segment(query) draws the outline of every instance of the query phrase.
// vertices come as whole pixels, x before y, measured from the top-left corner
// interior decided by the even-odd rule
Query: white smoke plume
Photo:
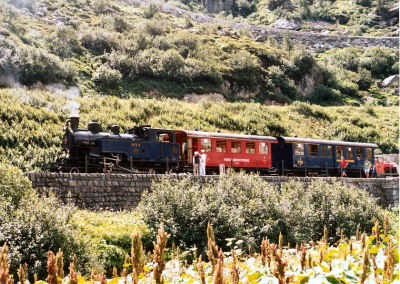
[[[0,87],[6,87],[18,89],[23,87],[17,80],[14,76],[10,75],[5,75],[7,76],[0,76]]]
[[[56,93],[61,95],[65,97],[67,100],[67,102],[63,109],[64,113],[69,113],[70,116],[79,116],[79,113],[80,105],[77,101],[77,99],[80,95],[80,91],[78,87],[68,87],[68,88],[63,84],[59,83],[56,83],[52,84],[46,85],[44,89],[50,92]]]

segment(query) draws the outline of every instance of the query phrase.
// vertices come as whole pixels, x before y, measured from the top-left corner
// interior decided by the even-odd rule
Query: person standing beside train
[[[371,164],[368,159],[367,157],[364,162],[364,163],[363,167],[366,178],[369,178],[370,168],[371,170]]]
[[[201,176],[205,176],[206,174],[206,159],[207,157],[204,150],[205,149],[201,150],[200,161],[200,174]]]
[[[193,156],[193,174],[195,175],[199,175],[199,171],[201,156],[200,157],[199,152],[196,151]]]
[[[348,165],[348,163],[344,158],[344,156],[341,156],[340,166],[341,170],[341,173],[342,177],[347,177],[346,169]]]

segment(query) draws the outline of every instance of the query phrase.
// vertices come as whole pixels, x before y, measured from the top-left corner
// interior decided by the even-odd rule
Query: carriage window
[[[321,145],[321,148],[322,156],[328,157],[332,156],[332,146],[330,145]]]
[[[354,158],[354,154],[353,149],[352,147],[347,147],[346,151],[347,149],[347,158]]]
[[[362,158],[363,158],[363,148],[361,147],[357,147],[356,149],[357,157]]]
[[[366,158],[371,159],[373,158],[373,153],[372,148],[367,148],[365,149],[366,151]]]
[[[314,144],[309,144],[308,147],[309,155],[312,156],[318,156],[318,145]]]
[[[211,152],[211,139],[201,139],[201,150],[205,150],[207,152]]]
[[[259,145],[259,154],[268,154],[268,144],[264,142],[260,142]]]
[[[216,143],[216,151],[219,152],[227,152],[227,142],[223,140],[217,140]]]
[[[304,155],[304,144],[295,144],[295,155]]]
[[[253,142],[246,142],[246,153],[254,154],[255,152],[255,143]]]
[[[343,147],[341,146],[336,146],[336,156],[337,158],[341,158],[342,155],[343,157]]]
[[[234,153],[241,153],[241,142],[239,141],[232,141],[231,146],[231,152]]]

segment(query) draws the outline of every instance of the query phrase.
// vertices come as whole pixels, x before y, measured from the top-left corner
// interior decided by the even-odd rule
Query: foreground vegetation
[[[38,91],[3,89],[0,94],[0,157],[8,159],[11,163],[26,171],[43,169],[43,160],[52,161],[57,153],[61,152],[61,141],[63,134],[63,125],[70,114],[80,114],[82,127],[86,127],[89,121],[96,120],[103,126],[103,131],[109,131],[108,127],[113,124],[119,124],[123,132],[137,125],[150,125],[157,127],[176,129],[191,129],[198,128],[205,131],[215,131],[219,129],[223,132],[248,133],[256,135],[281,135],[351,141],[377,143],[383,153],[396,153],[398,149],[398,107],[376,107],[372,106],[358,107],[322,107],[298,102],[289,106],[261,106],[255,103],[215,103],[208,101],[195,105],[175,100],[137,99],[122,99],[106,97],[74,97],[69,90],[57,93]]]
[[[132,268],[126,254],[132,254],[132,243],[143,245],[145,251],[165,251],[166,260],[174,259],[167,266],[167,270],[162,276],[169,279],[201,277],[192,275],[195,265],[191,269],[176,266],[178,257],[182,264],[196,262],[200,254],[204,260],[209,252],[211,234],[206,222],[211,221],[215,229],[212,234],[213,252],[217,251],[216,245],[227,251],[234,249],[238,257],[243,258],[250,244],[254,253],[260,253],[260,245],[267,237],[269,241],[294,247],[298,244],[324,239],[326,244],[323,249],[326,256],[324,267],[332,260],[332,271],[339,269],[346,271],[360,268],[333,267],[338,265],[334,259],[343,257],[343,244],[338,249],[328,248],[328,244],[341,243],[345,238],[363,231],[370,232],[372,225],[383,224],[379,253],[371,247],[369,253],[376,254],[379,269],[384,261],[381,254],[389,244],[390,235],[398,237],[397,216],[378,207],[375,201],[364,192],[338,184],[314,184],[305,192],[297,183],[289,182],[282,189],[282,194],[259,181],[256,177],[232,173],[216,184],[211,184],[201,189],[189,184],[188,180],[181,186],[187,189],[187,193],[176,197],[177,192],[165,181],[159,185],[154,185],[154,197],[147,193],[139,210],[128,212],[91,212],[79,210],[69,205],[63,205],[51,194],[47,197],[38,193],[19,169],[2,162],[0,166],[0,246],[8,245],[8,257],[0,256],[0,281],[7,281],[9,273],[34,280],[34,273],[40,279],[46,279],[48,251],[63,252],[63,261],[58,262],[57,277],[62,278],[62,272],[72,265],[69,282],[78,270],[87,280],[92,271],[92,278],[103,281],[107,277],[130,274]],[[239,265],[243,271],[240,277],[256,277],[252,280],[273,276],[273,271],[255,264],[260,261],[255,254],[253,269],[246,261]],[[139,277],[148,277],[164,253],[145,255],[140,251],[145,273]],[[170,236],[163,244],[164,250],[150,243],[157,236],[157,228],[162,222]],[[288,257],[289,265],[287,269],[297,274],[305,274],[312,278],[311,271],[317,262],[309,264],[311,270],[294,268],[298,260]],[[206,278],[210,281],[214,272],[212,265],[218,263],[216,254],[204,268]],[[357,251],[348,261],[352,263],[358,263],[361,251]],[[322,247],[307,252],[312,259]],[[193,197],[200,197],[199,207],[193,205]],[[154,201],[164,190],[164,200]],[[375,245],[371,238],[366,240],[368,244]],[[399,256],[394,251],[395,264]],[[297,254],[292,250],[286,250],[290,254]],[[147,206],[158,206],[154,210]],[[370,216],[376,216],[373,222]],[[319,220],[319,215],[326,219]]]
[[[186,251],[181,254],[179,248],[168,251],[166,247],[169,235],[165,232],[162,226],[159,230],[153,251],[149,251],[147,256],[143,250],[139,232],[135,231],[132,235],[131,255],[126,255],[124,267],[120,274],[114,267],[112,279],[107,279],[105,273],[93,272],[89,278],[82,277],[76,268],[77,260],[75,256],[69,267],[69,275],[64,278],[64,264],[62,250],[58,251],[56,257],[51,250],[48,254],[47,269],[48,273],[47,282],[51,284],[64,283],[92,283],[97,281],[103,283],[158,283],[212,283],[216,284],[229,283],[359,283],[390,283],[395,280],[399,281],[399,263],[398,240],[386,234],[386,226],[381,230],[377,221],[373,229],[374,233],[369,236],[364,233],[346,240],[342,238],[335,246],[329,246],[326,230],[323,238],[318,243],[302,244],[293,249],[284,245],[280,238],[278,245],[270,242],[267,238],[263,239],[256,253],[250,245],[247,254],[233,245],[242,241],[233,239],[228,240],[231,247],[230,252],[224,252],[216,245],[212,226],[208,225],[207,231],[208,247],[208,262],[202,261],[202,255],[198,259],[195,246],[191,251]],[[4,284],[8,283],[11,279],[7,265],[9,259],[8,250],[6,244],[2,248],[0,254],[0,278]],[[18,271],[18,277],[21,284],[29,277],[26,272],[27,266],[21,266]],[[190,266],[185,259],[189,254],[193,261]],[[34,283],[47,283],[44,281],[37,281],[37,275]],[[170,256],[170,261],[166,260],[167,251]]]

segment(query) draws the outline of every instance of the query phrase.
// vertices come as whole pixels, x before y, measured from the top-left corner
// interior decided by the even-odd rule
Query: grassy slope
[[[146,96],[149,92],[158,95],[176,98],[182,98],[185,93],[201,93],[214,92],[223,93],[229,101],[236,100],[262,102],[266,99],[287,103],[297,100],[308,100],[324,105],[363,104],[368,95],[360,91],[357,84],[360,79],[356,75],[349,79],[340,63],[329,71],[323,62],[317,60],[317,64],[324,70],[324,92],[318,92],[311,98],[301,98],[295,88],[315,63],[299,63],[298,59],[306,52],[296,45],[290,57],[284,46],[258,42],[246,36],[246,31],[234,31],[220,25],[201,24],[190,28],[192,22],[156,11],[152,17],[148,16],[149,6],[137,8],[121,2],[100,0],[92,1],[67,1],[59,0],[48,2],[42,1],[34,14],[25,13],[9,5],[0,3],[3,10],[0,14],[0,39],[9,39],[16,48],[30,46],[32,51],[40,48],[45,54],[43,61],[33,65],[29,56],[25,57],[20,72],[14,75],[17,80],[25,79],[29,84],[50,78],[54,69],[59,69],[57,73],[63,73],[64,67],[46,67],[46,56],[55,55],[58,60],[70,63],[75,71],[50,81],[79,86],[85,95],[99,93],[124,97]],[[371,85],[367,89],[378,104],[388,105],[397,104],[393,90],[379,88],[381,78],[373,76],[367,79]],[[114,72],[122,72],[122,79],[110,87],[104,87],[104,81],[112,77],[104,73],[105,79],[95,81],[94,76],[101,66],[110,66]],[[391,58],[387,63],[387,76],[397,73],[399,68],[395,64],[398,60],[397,50],[388,50],[382,59]],[[238,90],[252,91],[258,90],[256,96],[250,99],[237,97]],[[0,76],[11,74],[16,68],[11,61],[3,71],[0,65]],[[223,86],[228,82],[236,86],[236,91],[228,91]],[[317,58],[326,57],[336,58],[332,51],[329,55],[319,54]],[[20,75],[25,70],[31,71],[29,76]],[[41,11],[47,4],[47,12],[40,16]],[[43,70],[41,76],[36,76],[35,70]],[[361,52],[358,58],[368,60]],[[371,58],[380,58],[376,51]],[[59,20],[65,26],[57,26]],[[99,3],[103,3],[104,7],[99,9]],[[177,72],[173,71],[174,66],[178,66]],[[0,53],[4,43],[0,42]],[[329,96],[329,101],[323,98]]]
[[[120,124],[123,130],[142,124],[149,124],[156,127],[191,129],[197,128],[207,131],[214,131],[218,129],[225,132],[248,133],[262,135],[284,135],[314,138],[337,139],[348,141],[373,142],[378,144],[384,153],[395,153],[398,148],[398,107],[353,107],[349,106],[335,107],[322,107],[301,103],[296,103],[290,106],[264,106],[254,103],[228,103],[218,104],[207,101],[194,105],[171,99],[162,100],[150,99],[120,99],[113,97],[95,97],[77,98],[80,105],[81,127],[85,127],[90,120],[98,120],[104,129],[112,124]],[[0,157],[4,157],[25,170],[40,169],[45,154],[51,160],[61,149],[62,127],[71,110],[68,106],[72,102],[65,95],[39,91],[1,89],[0,94],[0,130]]]

